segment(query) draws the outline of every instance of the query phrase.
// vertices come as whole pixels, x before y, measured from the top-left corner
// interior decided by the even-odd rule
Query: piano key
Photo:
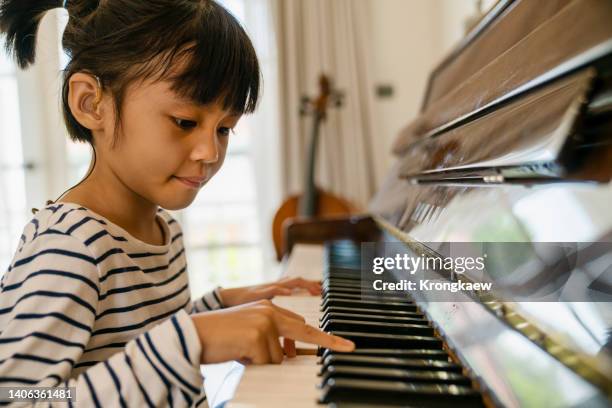
[[[371,315],[356,313],[349,313],[333,312],[324,314],[320,319],[321,327],[331,318],[364,321],[373,321],[395,323],[416,324],[418,325],[429,326],[429,321],[422,317],[411,317],[393,316],[375,315]]]
[[[368,301],[354,300],[350,300],[333,297],[329,297],[322,302],[322,311],[329,307],[338,307],[361,308],[371,308],[387,310],[391,310],[415,312],[417,311],[417,306],[413,304],[397,302],[392,302],[376,301],[372,300]]]
[[[331,355],[361,355],[370,356],[389,357],[413,359],[420,359],[446,361],[449,361],[449,357],[446,351],[442,349],[393,349],[371,348],[357,348],[351,352],[346,353],[334,351],[327,349],[323,349],[321,361]]]
[[[363,286],[367,284],[371,288],[372,281],[367,280],[363,280],[360,276],[354,276],[356,277],[349,278],[329,277],[324,280],[324,284],[331,286],[337,285],[356,286]]]
[[[339,401],[384,404],[401,404],[405,406],[434,407],[479,407],[483,406],[482,398],[479,393],[472,388],[458,385],[430,384],[412,384],[396,381],[387,381],[344,379],[336,379],[332,378],[327,381],[323,388],[322,403],[341,402]]]
[[[368,300],[386,302],[390,302],[416,304],[410,298],[406,297],[402,297],[396,296],[386,295],[382,293],[375,294],[352,294],[338,293],[332,292],[334,293],[328,293],[322,296],[322,300],[324,301],[329,298],[345,299],[349,300],[353,299],[358,300]]]
[[[462,366],[453,362],[436,360],[420,359],[412,359],[389,357],[381,357],[346,354],[332,354],[324,359],[320,373],[324,374],[329,366],[353,366],[368,367],[393,368],[413,370],[446,371],[460,373],[462,372]]]
[[[333,287],[324,286],[322,289],[323,294],[328,293],[344,293],[348,294],[375,293],[381,293],[371,288],[353,287]]]
[[[369,333],[346,331],[333,331],[332,334],[347,338],[355,343],[356,347],[370,348],[374,348],[378,347],[383,348],[434,348],[442,349],[442,341],[436,337],[405,335],[395,335],[375,333]]]
[[[329,269],[329,268],[325,270],[324,269],[323,274],[324,280],[344,281],[348,281],[361,280],[363,277],[370,276],[365,274],[359,269],[347,269],[343,270],[337,269]]]
[[[363,331],[369,333],[410,334],[415,335],[430,336],[434,336],[434,329],[429,326],[417,325],[398,323],[376,322],[368,322],[356,320],[336,319],[330,319],[321,327],[325,331],[329,331],[333,332],[340,331]]]
[[[420,318],[424,317],[424,314],[418,311],[410,312],[401,310],[390,310],[374,308],[351,307],[337,306],[329,306],[325,308],[323,317],[326,313],[340,312],[344,312],[364,314],[379,316],[393,316],[413,318]]]
[[[443,371],[423,371],[367,367],[343,366],[330,365],[327,369],[323,376],[322,384],[324,384],[331,378],[356,378],[378,380],[390,380],[414,383],[431,383],[444,384],[471,385],[471,380],[464,375],[453,372]]]

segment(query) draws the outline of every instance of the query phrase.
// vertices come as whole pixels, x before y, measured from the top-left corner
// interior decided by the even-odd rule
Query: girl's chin
[[[169,210],[180,210],[185,208],[189,206],[195,199],[197,195],[197,191],[193,191],[191,194],[179,193],[173,195],[169,197],[165,197],[159,200],[158,205],[163,208]]]

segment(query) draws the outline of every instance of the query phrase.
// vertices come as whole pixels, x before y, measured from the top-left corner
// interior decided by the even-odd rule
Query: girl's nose
[[[204,134],[199,137],[197,143],[194,148],[191,155],[191,159],[194,161],[201,161],[208,164],[211,163],[216,163],[219,159],[219,143],[215,131],[205,131]]]

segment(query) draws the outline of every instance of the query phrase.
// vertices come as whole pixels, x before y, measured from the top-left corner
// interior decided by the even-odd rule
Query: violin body
[[[284,252],[283,244],[284,242],[284,225],[286,221],[300,216],[300,203],[304,198],[304,194],[297,194],[288,197],[277,210],[273,219],[272,230],[273,238],[277,259],[280,260]],[[347,215],[354,213],[357,211],[348,201],[340,197],[327,192],[316,187],[316,211],[311,217],[323,218],[332,216]]]

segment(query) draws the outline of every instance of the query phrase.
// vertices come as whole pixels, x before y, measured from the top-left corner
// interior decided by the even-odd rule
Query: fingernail
[[[354,342],[351,341],[343,338],[339,338],[340,340],[341,345],[350,351],[352,351],[355,349],[355,345]]]

